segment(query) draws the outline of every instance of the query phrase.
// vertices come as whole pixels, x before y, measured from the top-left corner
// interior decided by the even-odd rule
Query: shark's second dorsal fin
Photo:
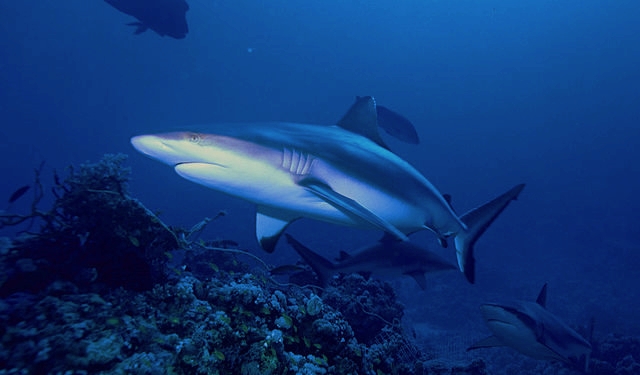
[[[546,304],[547,288],[547,283],[545,283],[542,288],[537,298],[536,303],[540,305],[541,306],[546,308]]]
[[[363,136],[368,138],[382,147],[388,149],[388,148],[380,136],[378,130],[377,116],[375,99],[369,95],[364,97],[357,97],[355,103],[351,106],[347,112],[337,124],[339,126],[349,131]]]

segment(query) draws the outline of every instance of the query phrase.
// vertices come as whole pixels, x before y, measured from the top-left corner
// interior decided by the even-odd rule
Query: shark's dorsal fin
[[[277,242],[280,236],[289,224],[298,217],[289,216],[284,213],[262,206],[258,206],[256,217],[256,235],[261,247],[266,251],[270,253],[274,251]]]
[[[325,183],[315,178],[307,178],[298,182],[299,185],[304,187],[322,199],[347,215],[358,219],[368,223],[386,232],[390,233],[403,241],[409,241],[408,237],[400,230],[387,221],[381,218],[354,200],[338,193]]]
[[[546,308],[547,287],[547,283],[545,283],[542,288],[537,298],[536,303],[540,305],[541,306]]]
[[[467,351],[482,348],[495,347],[504,346],[504,342],[503,344],[497,337],[493,335],[479,341],[468,348],[467,347]]]
[[[388,149],[388,148],[380,136],[378,130],[376,106],[374,98],[370,96],[363,97],[357,97],[355,102],[337,124],[339,126],[349,131],[363,136],[368,138],[382,147]]]

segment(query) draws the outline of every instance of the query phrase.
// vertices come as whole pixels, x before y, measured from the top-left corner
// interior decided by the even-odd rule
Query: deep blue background
[[[410,279],[393,281],[407,307],[407,321],[417,327],[429,324],[465,330],[477,338],[486,333],[476,305],[492,298],[534,298],[543,282],[550,282],[549,309],[573,324],[583,324],[595,315],[597,333],[639,331],[640,199],[640,21],[640,4],[635,0],[528,1],[334,0],[189,0],[189,34],[185,40],[162,38],[150,31],[136,37],[125,23],[134,21],[100,0],[0,0],[0,152],[2,172],[0,198],[32,180],[32,169],[45,159],[48,170],[99,159],[104,153],[128,153],[133,171],[132,192],[150,208],[161,211],[168,224],[189,226],[223,208],[230,214],[207,229],[206,237],[232,239],[262,257],[254,238],[254,207],[181,179],[169,168],[135,153],[128,140],[133,135],[196,123],[276,120],[334,124],[358,95],[373,95],[383,104],[409,117],[416,125],[423,143],[413,147],[389,140],[392,146],[444,192],[453,194],[456,209],[463,211],[485,202],[521,181],[528,184],[520,199],[512,204],[477,244],[478,285],[469,286],[458,272],[430,278],[433,287],[421,292]],[[376,240],[378,233],[301,220],[289,230],[314,249],[333,256],[339,249],[352,250]],[[297,256],[282,242],[274,256],[264,258],[275,264],[293,262]],[[414,238],[453,258],[451,250],[439,250],[428,232]],[[25,210],[30,202],[22,198],[10,210]]]

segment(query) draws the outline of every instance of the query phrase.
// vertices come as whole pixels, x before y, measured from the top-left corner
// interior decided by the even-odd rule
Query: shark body
[[[323,287],[327,286],[332,276],[336,273],[363,273],[390,276],[411,276],[424,291],[426,287],[426,273],[456,269],[454,265],[438,255],[424,248],[419,247],[409,241],[399,241],[386,235],[381,241],[355,252],[351,255],[341,252],[341,259],[337,262],[332,262],[306,247],[289,234],[285,234],[288,242],[311,267],[317,275],[319,280]]]
[[[488,327],[493,334],[471,346],[468,350],[500,346],[508,346],[532,358],[544,360],[554,360],[563,362],[588,372],[588,364],[592,348],[589,342],[557,317],[546,309],[547,283],[542,289],[536,301],[516,301],[504,304],[491,303],[482,305],[481,310]]]
[[[447,237],[454,236],[460,270],[473,282],[475,277],[474,268],[473,244],[510,201],[516,199],[524,185],[518,185],[494,200],[460,217],[456,215],[445,197],[420,173],[408,163],[387,149],[378,133],[377,115],[375,101],[370,97],[360,97],[336,126],[284,123],[219,124],[185,131],[132,137],[131,142],[138,151],[174,167],[175,171],[186,179],[257,204],[256,233],[262,249],[272,252],[279,237],[291,221],[304,217],[345,225],[380,229],[406,242],[408,234],[427,228],[435,233],[445,246]]]

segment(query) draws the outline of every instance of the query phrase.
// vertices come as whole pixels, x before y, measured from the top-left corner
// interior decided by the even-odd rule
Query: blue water
[[[225,208],[229,215],[209,227],[203,236],[233,239],[273,264],[293,263],[297,255],[282,241],[274,255],[262,254],[254,238],[254,206],[180,179],[171,169],[139,154],[128,143],[132,135],[206,122],[286,121],[331,124],[339,119],[357,95],[374,95],[378,102],[403,114],[416,124],[422,143],[414,147],[389,139],[391,147],[452,198],[455,208],[462,213],[522,182],[528,184],[520,198],[509,207],[477,243],[477,285],[470,285],[456,272],[433,278],[427,291],[419,290],[412,280],[393,280],[406,307],[408,325],[436,324],[451,328],[462,322],[481,337],[487,333],[476,306],[490,298],[534,298],[544,282],[549,282],[549,309],[570,323],[583,324],[595,316],[597,333],[640,332],[638,290],[640,283],[640,229],[638,225],[640,172],[640,4],[636,1],[483,1],[191,0],[187,17],[191,31],[183,41],[159,36],[151,31],[136,36],[126,24],[135,20],[99,0],[0,1],[0,197],[9,197],[15,189],[32,181],[33,169],[46,160],[45,172],[99,158],[106,153],[127,153],[133,170],[132,193],[171,225],[189,226]],[[312,248],[330,255],[372,243],[379,233],[300,220],[289,229]],[[431,233],[419,233],[414,239],[438,250]],[[26,210],[30,202],[20,199],[11,210]],[[449,248],[439,253],[454,257]]]

